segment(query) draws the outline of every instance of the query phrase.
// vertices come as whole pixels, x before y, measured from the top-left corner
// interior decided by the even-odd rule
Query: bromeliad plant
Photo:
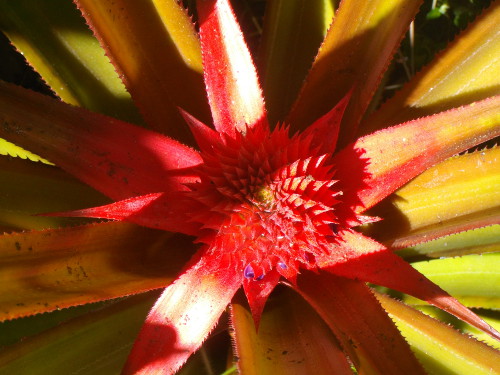
[[[446,349],[476,371],[498,371],[498,352],[381,294],[374,294],[366,282],[394,289],[428,302],[500,340],[499,332],[392,251],[396,248],[413,247],[439,237],[494,224],[499,220],[494,186],[496,148],[443,160],[500,135],[499,97],[491,96],[491,79],[471,77],[474,71],[494,72],[494,65],[477,45],[494,52],[492,37],[500,11],[494,6],[434,64],[374,113],[367,113],[372,97],[406,28],[420,6],[420,2],[373,2],[343,1],[301,88],[302,72],[307,71],[307,47],[294,61],[284,43],[288,39],[300,47],[300,35],[281,34],[294,16],[310,25],[320,2],[306,10],[281,8],[281,1],[269,2],[260,65],[269,99],[266,110],[257,73],[228,0],[198,0],[198,34],[177,1],[76,1],[78,6],[124,81],[145,121],[154,131],[77,107],[2,82],[0,91],[1,137],[46,158],[114,201],[103,205],[102,198],[83,193],[95,207],[45,208],[47,222],[58,216],[112,219],[92,224],[3,235],[1,262],[7,263],[2,312],[4,320],[166,287],[148,314],[124,367],[123,374],[175,373],[208,337],[228,305],[238,366],[240,373],[305,373],[374,374],[426,373],[384,308],[394,318],[428,371],[441,371],[445,365],[427,360],[417,334],[432,336],[429,345],[439,345],[439,340],[455,340]],[[455,214],[440,197],[447,192],[470,194],[466,179],[453,173],[467,164],[490,165],[477,191],[481,208],[465,203]],[[22,171],[40,170],[74,194],[75,184],[43,164],[22,163]],[[134,302],[121,302],[94,319],[119,324]],[[392,212],[382,205],[380,217],[365,213],[416,176],[391,202]],[[24,360],[17,346],[1,358],[8,372]],[[207,125],[207,105],[197,73],[200,49],[205,87],[214,128]],[[95,109],[106,98],[95,101],[76,92],[66,100]],[[56,74],[46,70],[47,80],[57,92]],[[290,287],[302,297],[282,289],[273,292],[280,282]],[[452,60],[462,69],[459,74],[447,70]],[[1,22],[18,28],[22,21],[7,22],[8,11]],[[70,333],[56,327],[53,340]],[[362,232],[373,234],[386,244],[375,241]],[[238,291],[242,286],[250,312]],[[42,335],[39,344],[53,345]],[[192,148],[171,137],[197,145]],[[70,79],[67,87],[81,87]],[[129,111],[121,116],[138,119]],[[180,271],[169,285],[174,270]]]

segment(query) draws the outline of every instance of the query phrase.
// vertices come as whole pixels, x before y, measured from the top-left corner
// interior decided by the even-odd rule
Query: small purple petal
[[[245,267],[244,272],[244,277],[247,278],[254,278],[255,274],[253,267],[249,264]]]
[[[254,279],[257,281],[259,281],[263,279],[265,275],[263,274],[262,274]]]
[[[278,262],[277,264],[279,268],[280,267],[282,269],[286,269],[288,268],[286,264],[282,262]]]

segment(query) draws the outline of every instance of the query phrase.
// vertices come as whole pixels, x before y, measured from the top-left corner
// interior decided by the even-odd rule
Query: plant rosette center
[[[198,241],[207,244],[209,256],[216,258],[219,267],[232,267],[243,274],[245,281],[259,281],[282,276],[293,281],[300,269],[316,269],[316,257],[330,256],[337,244],[339,228],[346,229],[358,224],[355,213],[341,214],[336,208],[343,203],[338,199],[343,193],[338,189],[330,154],[325,154],[312,145],[312,136],[305,133],[289,137],[288,129],[278,127],[275,131],[250,129],[244,134],[238,133],[235,138],[220,137],[202,150],[203,164],[200,168],[201,181],[190,186],[191,191],[185,194],[198,203],[191,219],[199,222],[202,227]]]

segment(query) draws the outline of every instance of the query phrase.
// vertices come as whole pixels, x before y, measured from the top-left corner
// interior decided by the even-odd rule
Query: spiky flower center
[[[335,243],[338,226],[347,226],[345,219],[337,215],[335,207],[339,202],[338,197],[342,193],[336,190],[331,155],[321,153],[311,146],[311,138],[307,136],[297,136],[289,137],[287,129],[279,128],[271,132],[256,132],[249,130],[245,135],[239,134],[236,139],[225,139],[208,150],[203,151],[204,164],[201,171],[202,181],[193,189],[192,196],[205,205],[210,218],[203,217],[198,219],[209,233],[207,237],[201,237],[200,241],[210,246],[209,251],[221,264],[236,267],[248,278],[259,280],[274,269],[286,277],[294,277],[300,268],[314,268],[316,257],[330,253]],[[206,222],[212,223],[207,227]]]

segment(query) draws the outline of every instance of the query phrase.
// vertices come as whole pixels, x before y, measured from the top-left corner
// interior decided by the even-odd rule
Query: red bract
[[[343,112],[349,102],[350,95],[300,133],[292,133],[286,123],[270,129],[256,72],[238,25],[227,0],[200,1],[198,6],[205,79],[215,130],[181,111],[199,147],[196,151],[169,138],[115,120],[109,129],[102,125],[102,118],[91,119],[84,129],[53,127],[49,138],[36,126],[21,129],[13,122],[4,128],[10,139],[21,144],[37,139],[39,153],[49,156],[52,161],[114,199],[123,199],[111,204],[57,215],[91,217],[127,221],[145,226],[194,236],[200,248],[174,283],[167,287],[149,314],[126,364],[124,374],[174,373],[198,349],[238,290],[243,285],[254,320],[258,324],[267,298],[280,281],[288,283],[313,305],[344,344],[346,332],[355,335],[354,326],[334,320],[330,314],[339,291],[349,290],[358,297],[367,299],[373,318],[394,344],[376,343],[376,332],[365,335],[374,347],[370,361],[385,373],[420,373],[420,368],[391,322],[380,311],[363,282],[370,282],[408,293],[443,309],[498,338],[500,334],[460,303],[381,244],[357,232],[354,227],[380,219],[363,216],[364,212],[421,172],[441,160],[499,134],[499,127],[480,123],[470,130],[474,137],[455,131],[456,125],[494,109],[500,103],[498,97],[396,126],[361,138],[338,151],[336,147]],[[71,147],[81,141],[96,148],[89,151]],[[42,107],[46,99],[33,95],[33,104]],[[386,356],[400,356],[401,360],[385,361]],[[74,109],[66,108],[69,123]],[[140,157],[131,157],[130,150],[134,150]],[[85,139],[88,131],[93,140]]]

